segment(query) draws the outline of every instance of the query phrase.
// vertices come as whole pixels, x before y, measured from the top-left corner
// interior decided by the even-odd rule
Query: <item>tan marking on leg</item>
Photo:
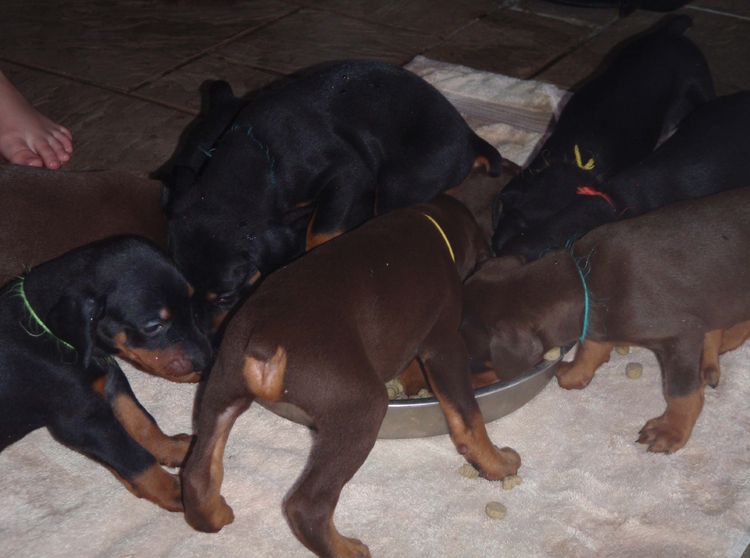
[[[129,480],[125,479],[111,469],[113,473],[129,491],[138,497],[149,500],[169,511],[182,511],[181,489],[178,477],[165,471],[158,465],[154,464],[138,475]]]
[[[105,392],[107,381],[107,375],[105,374],[95,380],[92,384],[92,389],[98,394],[103,396]]]
[[[508,476],[516,474],[521,464],[520,456],[511,448],[496,448],[488,437],[482,415],[478,408],[467,425],[462,416],[442,394],[435,392],[447,422],[451,438],[458,452],[463,455],[466,460],[478,469],[483,477],[489,480],[500,480]]]
[[[473,372],[471,375],[471,380],[473,389],[479,389],[496,383],[500,380],[498,376],[494,369],[488,368],[489,369],[479,372]]]
[[[701,380],[703,384],[709,385],[715,388],[718,385],[720,377],[719,351],[722,344],[723,330],[714,330],[704,334],[704,340],[701,361]]]
[[[574,359],[572,362],[563,362],[559,363],[555,372],[559,385],[565,389],[581,389],[587,386],[590,382],[599,366],[609,361],[610,354],[614,346],[614,343],[604,342],[597,342],[589,340],[585,340],[579,347]]]
[[[687,442],[703,406],[704,398],[704,388],[702,387],[687,396],[667,398],[667,407],[665,412],[662,416],[649,420],[640,432],[638,443],[648,444],[648,451],[670,453],[683,447]]]
[[[210,439],[204,441],[198,440],[199,446],[194,451],[184,471],[185,493],[185,519],[192,527],[202,532],[217,532],[224,526],[234,521],[234,512],[220,493],[223,477],[223,455],[230,431],[235,420],[247,407],[246,402],[237,402],[218,415]]]
[[[287,354],[284,347],[278,346],[275,355],[267,361],[263,361],[255,358],[250,355],[245,355],[245,361],[243,372],[249,391],[257,397],[269,401],[276,401],[282,396],[284,376],[287,363]]]
[[[340,534],[334,525],[332,517],[328,519],[327,525],[328,537],[330,542],[330,546],[333,551],[333,556],[340,558],[369,558],[371,555],[368,547],[358,539],[346,537]]]
[[[746,341],[750,336],[750,321],[746,321],[735,325],[723,331],[723,337],[719,352],[722,353],[736,349]]]
[[[124,394],[118,394],[112,402],[112,408],[116,418],[131,437],[156,458],[160,464],[172,467],[180,466],[186,457],[192,437],[186,434],[180,434],[171,437],[166,435],[142,410],[132,398]]]

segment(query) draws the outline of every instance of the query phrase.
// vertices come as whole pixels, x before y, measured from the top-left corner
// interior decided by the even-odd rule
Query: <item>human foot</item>
[[[38,112],[20,93],[0,71],[0,158],[4,158],[14,164],[57,169],[69,160],[73,150],[71,133],[68,129],[53,122]]]

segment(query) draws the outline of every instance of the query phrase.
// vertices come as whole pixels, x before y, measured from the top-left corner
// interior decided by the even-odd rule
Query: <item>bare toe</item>
[[[34,147],[43,161],[45,166],[50,169],[58,169],[61,165],[61,164],[55,152],[48,142],[42,141],[37,141],[37,143]]]

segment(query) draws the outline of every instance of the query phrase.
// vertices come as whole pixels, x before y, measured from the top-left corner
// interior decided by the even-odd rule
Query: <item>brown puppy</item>
[[[268,277],[228,324],[224,339],[198,408],[197,441],[183,471],[185,512],[188,523],[202,531],[217,531],[233,520],[232,511],[220,495],[223,452],[233,421],[257,398],[294,404],[309,416],[317,434],[307,467],[283,506],[293,532],[305,546],[320,556],[370,556],[367,547],[358,540],[341,536],[333,524],[333,514],[341,490],[365,460],[375,442],[388,402],[384,382],[398,375],[416,356],[420,359],[443,409],[456,449],[488,479],[496,481],[516,472],[521,460],[511,448],[496,449],[490,441],[469,381],[466,350],[459,332],[462,301],[461,282],[489,252],[489,245],[468,210],[456,200],[444,195],[432,203],[396,211],[370,221],[358,229],[321,246]]]
[[[744,188],[697,200],[676,204],[644,216],[598,228],[581,239],[570,251],[555,251],[533,263],[510,270],[506,259],[489,260],[466,284],[463,332],[472,360],[479,363],[491,361],[495,369],[511,374],[520,373],[539,361],[546,350],[573,342],[580,335],[584,340],[572,363],[565,363],[557,369],[558,381],[564,388],[584,388],[600,364],[607,361],[614,344],[635,344],[654,350],[661,365],[667,409],[662,416],[646,422],[638,441],[648,445],[649,451],[672,452],[685,445],[703,405],[703,384],[701,361],[705,333],[725,329],[750,319],[750,300],[747,289],[750,273],[747,263],[750,256],[750,190]]]
[[[54,258],[76,247],[111,236],[123,234],[135,234],[149,238],[163,248],[166,244],[166,224],[160,208],[160,189],[156,182],[120,172],[104,171],[78,172],[55,171],[10,165],[0,165],[0,286],[36,265]]]

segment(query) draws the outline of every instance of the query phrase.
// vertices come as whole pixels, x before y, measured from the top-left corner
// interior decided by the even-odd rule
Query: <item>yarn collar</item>
[[[454,252],[450,242],[446,234],[437,221],[433,217],[426,213],[422,214],[433,224],[440,234],[444,241],[448,249],[451,258],[454,264],[456,260]]]

